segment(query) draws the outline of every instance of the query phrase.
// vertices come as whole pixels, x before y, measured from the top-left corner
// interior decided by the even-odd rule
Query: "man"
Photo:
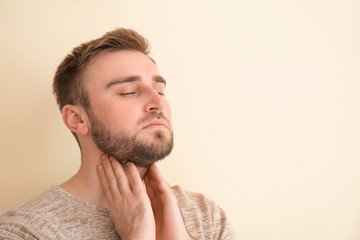
[[[148,56],[149,48],[146,40],[132,29],[116,29],[99,38],[76,47],[60,64],[54,77],[53,90],[60,108],[64,122],[74,135],[80,147],[82,158],[81,168],[72,178],[59,186],[55,186],[17,209],[6,213],[0,219],[0,239],[158,239],[236,239],[223,211],[212,202],[199,194],[184,191],[178,186],[170,188],[154,163],[168,155],[173,148],[173,136],[170,107],[165,97],[166,82],[159,72],[153,60]]]

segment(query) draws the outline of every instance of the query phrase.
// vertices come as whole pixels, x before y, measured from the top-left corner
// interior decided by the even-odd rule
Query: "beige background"
[[[167,94],[173,109],[176,145],[172,154],[159,165],[171,184],[178,184],[186,189],[203,193],[225,209],[239,238],[250,240],[321,239],[354,240],[360,238],[360,13],[360,2],[356,0],[342,0],[282,1],[278,0],[230,1],[160,0],[144,1],[28,1],[0,0],[0,106],[1,112],[0,137],[0,213],[15,207],[53,185],[61,183],[74,174],[80,163],[79,152],[74,139],[64,126],[51,91],[52,78],[57,65],[72,48],[80,43],[97,37],[117,26],[134,28],[147,37],[152,45],[152,54],[169,83]]]

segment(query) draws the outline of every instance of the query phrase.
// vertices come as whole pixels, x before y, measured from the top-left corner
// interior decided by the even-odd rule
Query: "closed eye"
[[[123,96],[127,96],[135,94],[137,92],[129,92],[127,93],[120,93],[119,95]]]

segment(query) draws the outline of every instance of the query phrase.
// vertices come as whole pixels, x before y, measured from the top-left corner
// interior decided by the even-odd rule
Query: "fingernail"
[[[101,172],[103,171],[103,169],[102,165],[98,165],[97,168],[98,171]]]
[[[110,156],[110,158],[109,158],[111,161],[112,162],[116,160],[114,157]]]

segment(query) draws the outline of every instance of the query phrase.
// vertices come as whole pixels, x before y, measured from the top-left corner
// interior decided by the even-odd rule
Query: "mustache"
[[[136,123],[139,125],[143,124],[144,123],[148,122],[155,119],[160,119],[164,120],[167,124],[169,126],[170,126],[170,122],[165,116],[162,112],[153,112],[151,113],[142,119],[141,119]]]

